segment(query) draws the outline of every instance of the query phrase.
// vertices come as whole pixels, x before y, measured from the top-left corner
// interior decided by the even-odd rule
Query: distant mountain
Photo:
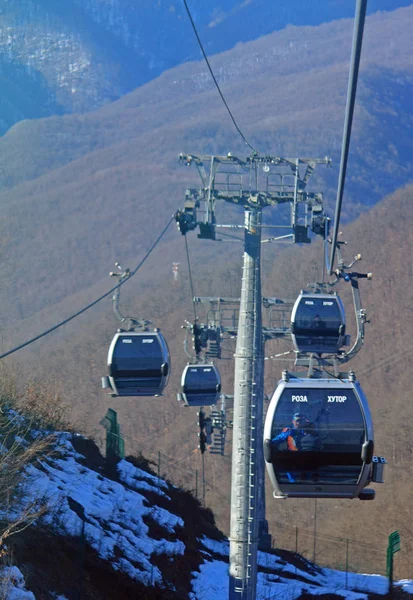
[[[223,153],[228,149],[245,153],[246,149],[235,130],[217,93],[204,62],[200,61],[175,68],[97,112],[20,123],[0,139],[0,188],[11,188],[26,180],[31,180],[82,158],[104,152],[107,166],[112,164],[110,154],[116,152],[115,164],[128,160],[127,144],[139,144],[139,163],[172,159],[180,149]],[[212,58],[212,65],[240,126],[259,152],[289,155],[331,155],[335,167],[327,178],[329,189],[334,189],[341,142],[352,27],[352,22],[343,20],[317,27],[291,27]],[[413,60],[409,49],[413,11],[412,7],[370,17],[367,21],[351,149],[350,164],[352,174],[347,181],[347,193],[363,195],[356,203],[368,205],[408,180],[411,172],[413,116],[411,110]],[[79,167],[86,176],[88,168],[83,161]]]
[[[350,2],[343,0],[280,0],[275,3],[264,0],[248,0],[233,2],[221,2],[209,12],[205,6],[205,12],[200,11],[199,0],[192,0],[188,5],[197,10],[196,14],[202,36],[207,48],[214,53],[229,49],[238,42],[249,41],[282,29],[289,25],[302,26],[315,26],[335,20],[346,18],[354,18],[356,2]],[[412,5],[411,0],[376,0],[367,4],[367,14],[371,14],[381,11],[389,11]]]
[[[70,112],[85,112],[111,102],[177,64],[199,58],[200,52],[182,2],[176,0],[155,2],[146,0],[136,3],[129,0],[67,0],[61,3],[50,0],[9,0],[0,7],[0,74],[3,83],[0,104],[0,134],[20,120]],[[354,10],[352,3],[320,0],[314,10],[314,2],[307,0],[285,0],[275,3],[258,0],[243,1],[231,0],[206,3],[201,0],[194,0],[189,4],[208,53],[213,54],[227,50],[239,42],[245,42],[283,28],[287,25],[316,25],[330,20],[353,16]],[[411,4],[406,0],[376,0],[370,11],[388,10]]]

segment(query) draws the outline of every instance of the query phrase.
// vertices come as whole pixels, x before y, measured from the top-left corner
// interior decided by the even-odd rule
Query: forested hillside
[[[108,289],[112,283],[107,275],[116,260],[133,269],[183,200],[186,187],[200,185],[195,171],[177,165],[179,151],[245,154],[245,149],[231,125],[203,63],[191,63],[172,70],[112,104],[85,116],[74,115],[19,123],[0,139],[1,181],[0,212],[4,285],[0,293],[2,307],[2,347],[4,351],[62,319]],[[407,575],[411,566],[409,557],[411,473],[410,461],[407,342],[410,323],[409,259],[413,241],[410,229],[412,188],[408,187],[380,199],[411,181],[412,143],[411,87],[413,63],[409,53],[413,7],[368,18],[344,209],[347,222],[363,214],[344,231],[350,256],[362,251],[366,269],[375,273],[373,282],[363,284],[363,299],[372,321],[361,358],[354,366],[372,405],[378,450],[389,459],[385,485],[378,488],[376,503],[319,501],[317,530],[324,538],[324,555],[338,563],[345,554],[344,546],[326,540],[336,536],[365,542],[372,551],[354,553],[355,568],[382,570],[388,532],[399,528],[406,549],[399,562],[397,576]],[[152,320],[165,334],[171,347],[173,376],[163,398],[111,400],[100,389],[100,376],[105,374],[106,349],[117,326],[109,299],[48,337],[3,362],[19,381],[32,377],[48,382],[71,412],[74,422],[101,441],[104,431],[99,424],[109,405],[116,409],[130,452],[142,451],[171,477],[193,489],[196,469],[200,470],[195,412],[180,407],[175,398],[186,357],[182,348],[184,319],[192,316],[183,237],[172,228],[135,278],[122,290],[121,301],[126,312]],[[333,169],[318,167],[311,189],[324,190],[330,208],[334,202],[345,98],[352,23],[348,20],[315,27],[291,27],[213,58],[211,63],[246,135],[260,152],[288,156],[333,156]],[[238,295],[242,246],[199,241],[194,234],[189,239],[196,295]],[[269,244],[265,246],[264,294],[290,298],[321,273],[321,245],[281,252]],[[268,489],[268,519],[277,544],[293,548],[294,526],[307,533],[314,526],[314,501],[274,502]],[[206,456],[207,500],[224,532],[228,528],[230,461],[230,445],[226,457]],[[266,362],[266,393],[270,395],[285,363]],[[231,393],[233,363],[229,360],[220,364],[226,393]],[[172,261],[180,262],[181,280],[174,286],[171,271]],[[230,215],[242,223],[242,214]]]
[[[86,116],[69,116],[19,123],[0,139],[2,227],[2,238],[8,258],[13,264],[8,288],[2,289],[2,302],[9,306],[8,297],[16,297],[15,280],[19,279],[18,299],[11,303],[7,323],[31,316],[40,309],[103,280],[109,266],[117,259],[132,260],[181,204],[186,186],[200,185],[196,173],[178,167],[177,158],[179,151],[245,154],[244,145],[231,124],[203,63],[194,63],[169,72],[117,102]],[[215,58],[212,63],[244,131],[258,150],[286,156],[332,156],[333,169],[318,169],[312,186],[325,192],[327,204],[332,206],[338,165],[351,33],[351,21],[343,21],[315,28],[290,28]],[[411,55],[408,51],[413,8],[373,17],[368,21],[344,210],[345,217],[352,217],[410,179],[411,164]],[[39,285],[47,279],[47,290]]]
[[[86,112],[113,101],[176,65],[199,57],[199,50],[182,1],[163,1],[142,0],[138,3],[127,0],[68,0],[61,2],[46,0],[7,0],[0,8],[0,72],[3,85],[3,93],[0,99],[0,135],[20,120],[72,112]],[[307,0],[283,0],[276,5],[260,0],[244,2],[240,0],[216,0],[206,3],[201,0],[193,0],[189,4],[209,54],[215,54],[233,47],[236,43],[248,41],[281,29],[288,25],[315,25],[335,19],[353,16],[354,10],[352,4],[319,0],[316,6]],[[394,9],[409,4],[409,0],[376,0],[370,8],[371,12]]]

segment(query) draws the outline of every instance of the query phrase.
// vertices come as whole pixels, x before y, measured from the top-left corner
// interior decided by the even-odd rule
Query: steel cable
[[[188,6],[186,0],[183,0],[187,13],[196,37],[202,53],[216,87],[225,106],[235,127],[246,145],[249,147],[254,154],[258,154],[257,150],[253,148],[244,135],[238,125],[225,99],[214,74],[211,67],[207,56],[204,49],[191,14]]]
[[[123,285],[133,277],[144,263],[160,241],[174,219],[173,215],[168,223],[144,257],[130,274],[128,278],[120,282],[115,286],[95,300],[69,317],[31,339],[0,355],[0,360],[31,344],[59,328],[82,314],[97,304]]]
[[[345,120],[342,147],[339,176],[334,223],[334,229],[332,239],[332,247],[330,261],[327,267],[330,276],[333,271],[335,254],[339,228],[343,196],[347,167],[355,102],[363,36],[366,11],[367,4],[367,0],[357,0],[355,20],[353,34],[353,39],[348,89],[345,116]]]
[[[188,269],[190,284],[192,301],[193,305],[194,317],[194,322],[195,324],[197,320],[196,307],[194,297],[194,289],[192,275],[190,261],[188,246],[187,239],[186,235],[184,236],[185,242],[186,253],[187,259]]]

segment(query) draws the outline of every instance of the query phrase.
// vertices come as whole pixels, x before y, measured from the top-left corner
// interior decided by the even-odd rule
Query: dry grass
[[[25,478],[25,470],[39,459],[51,454],[54,435],[44,431],[41,424],[46,423],[45,412],[34,414],[20,409],[15,385],[13,381],[3,377],[0,395],[0,505],[1,509],[0,532],[0,549],[4,549],[7,541],[10,537],[22,531],[47,511],[47,500],[42,497],[32,497]],[[51,426],[50,419],[47,425]]]

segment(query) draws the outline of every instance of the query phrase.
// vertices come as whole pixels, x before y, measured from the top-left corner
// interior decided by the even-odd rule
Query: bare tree
[[[21,531],[46,512],[48,503],[44,497],[33,497],[28,488],[27,470],[29,466],[35,464],[39,458],[51,454],[54,435],[47,434],[42,430],[35,426],[36,415],[28,416],[15,409],[14,386],[9,383],[0,393],[0,552],[4,547],[5,541],[12,535]]]

